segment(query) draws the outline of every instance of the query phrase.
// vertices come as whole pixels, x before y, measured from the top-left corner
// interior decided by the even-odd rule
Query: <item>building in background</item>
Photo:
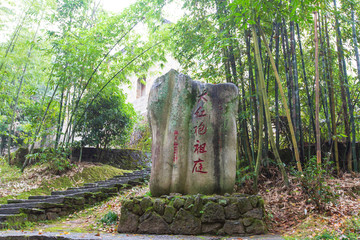
[[[180,65],[173,57],[167,57],[168,61],[161,66],[160,64],[155,65],[154,67],[149,70],[147,75],[142,78],[138,78],[134,76],[130,78],[131,84],[127,86],[122,87],[123,91],[127,94],[127,101],[133,104],[135,110],[142,115],[145,116],[147,112],[148,97],[152,86],[155,80],[159,77],[165,74],[172,69],[179,71],[181,71]]]

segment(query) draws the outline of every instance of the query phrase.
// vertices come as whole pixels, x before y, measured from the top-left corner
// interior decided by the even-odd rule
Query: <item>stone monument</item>
[[[261,197],[234,193],[230,194],[234,187],[236,171],[237,132],[236,123],[238,96],[238,88],[232,84],[209,84],[193,81],[187,76],[172,70],[165,75],[157,79],[153,85],[149,97],[148,114],[153,136],[152,149],[152,167],[150,181],[151,196],[133,197],[122,201],[121,213],[118,229],[119,233],[164,234],[207,234],[228,235],[261,234],[266,232],[266,225],[264,219],[264,203]]]
[[[236,172],[237,133],[236,122],[238,103],[238,88],[232,83],[218,84],[211,84],[194,81],[189,77],[172,70],[165,75],[157,79],[151,88],[148,105],[148,115],[153,137],[152,148],[152,165],[150,183],[151,196],[159,196],[172,193],[191,194],[218,194],[231,193],[234,187]]]

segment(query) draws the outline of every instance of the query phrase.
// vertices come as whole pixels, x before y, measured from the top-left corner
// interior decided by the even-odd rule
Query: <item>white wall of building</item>
[[[148,97],[152,86],[155,80],[159,77],[167,73],[172,69],[179,71],[181,71],[180,65],[173,57],[168,57],[168,62],[163,64],[163,68],[158,64],[151,68],[146,76],[146,83],[145,88],[144,95],[138,96],[137,92],[138,78],[135,76],[130,77],[131,84],[128,86],[124,86],[120,88],[127,94],[127,102],[132,103],[136,111],[140,113],[141,115],[145,115],[147,111]]]

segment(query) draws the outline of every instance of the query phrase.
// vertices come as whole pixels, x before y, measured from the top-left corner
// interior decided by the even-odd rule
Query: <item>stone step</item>
[[[9,219],[11,217],[16,215],[14,214],[0,214],[0,222],[3,222]]]
[[[63,196],[59,197],[56,197],[52,196],[52,198],[48,198],[34,199],[8,199],[7,202],[10,205],[21,203],[30,203],[36,202],[41,203],[39,202],[54,203],[62,203],[64,198]]]
[[[95,187],[93,188],[79,189],[69,190],[61,191],[57,191],[51,192],[52,197],[53,196],[62,195],[66,195],[79,193],[84,192],[96,192],[101,191],[101,188]]]
[[[49,208],[54,208],[59,207],[57,204],[63,203],[65,197],[82,197],[86,196],[86,193],[90,193],[101,192],[106,193],[109,197],[117,194],[117,188],[119,188],[120,184],[128,184],[135,185],[140,183],[145,177],[149,176],[150,170],[142,170],[132,173],[127,173],[123,175],[119,175],[107,180],[83,184],[85,185],[81,187],[77,187],[69,188],[64,191],[55,191],[50,194],[52,195],[45,195],[31,196],[27,199],[9,199],[8,204],[0,205],[0,224],[5,221],[10,217],[20,213],[20,209],[25,209],[22,211],[29,212],[35,212],[40,211],[40,213],[44,213],[44,209]]]
[[[41,204],[44,202],[28,202],[26,203],[20,203],[6,204],[0,205],[0,210],[6,208],[37,208]]]
[[[104,184],[96,184],[92,186],[81,187],[75,188],[69,188],[65,191],[76,190],[85,190],[95,188],[104,188],[113,187],[117,184],[120,184],[118,183],[106,183]]]
[[[22,208],[18,207],[8,207],[6,208],[0,208],[0,215],[7,214],[16,214],[20,213],[20,209]]]
[[[54,198],[54,196],[48,195],[40,195],[36,196],[29,196],[28,200],[29,199],[43,199]],[[56,196],[59,197],[60,197],[60,195]]]

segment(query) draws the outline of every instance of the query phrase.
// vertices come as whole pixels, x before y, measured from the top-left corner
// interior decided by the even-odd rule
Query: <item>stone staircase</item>
[[[150,169],[145,169],[117,176],[107,180],[91,183],[87,183],[80,187],[69,188],[64,191],[55,191],[47,196],[31,196],[27,199],[9,199],[6,204],[0,205],[0,228],[17,228],[22,222],[27,221],[51,220],[64,216],[106,199],[112,196],[116,196],[121,191],[143,183],[148,178],[150,173]]]

